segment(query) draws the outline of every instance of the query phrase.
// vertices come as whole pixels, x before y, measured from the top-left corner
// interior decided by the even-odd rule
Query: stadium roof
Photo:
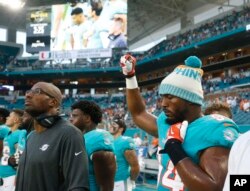
[[[128,36],[128,41],[129,45],[130,45],[149,35],[155,31],[170,23],[178,18],[183,17],[188,13],[192,12],[195,13],[195,11],[199,9],[199,12],[206,10],[206,6],[213,6],[217,5],[221,6],[225,6],[224,3],[228,1],[228,6],[232,6],[229,4],[229,0],[128,0],[128,29],[129,27]],[[6,11],[6,8],[0,7],[1,14],[0,21],[1,25],[10,28],[14,29],[25,30],[25,15],[26,11]],[[26,7],[42,6],[47,5],[65,3],[66,0],[27,0]]]

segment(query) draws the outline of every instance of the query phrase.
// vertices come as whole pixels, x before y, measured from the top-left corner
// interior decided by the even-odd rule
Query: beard
[[[178,112],[178,115],[170,116],[172,117],[166,117],[168,118],[164,121],[168,124],[171,125],[181,122],[183,122],[185,120],[185,116],[184,116],[186,112],[187,111],[182,111],[184,112]]]
[[[172,125],[177,123],[180,122],[180,121],[175,118],[173,119],[174,118],[170,119],[172,118],[167,118],[165,121],[167,124]]]
[[[25,110],[30,116],[34,118],[39,116],[45,113],[46,112],[35,109],[27,107],[26,106]]]

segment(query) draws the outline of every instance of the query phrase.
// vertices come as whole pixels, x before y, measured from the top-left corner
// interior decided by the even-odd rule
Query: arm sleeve
[[[219,145],[227,148],[231,148],[234,142],[238,137],[239,135],[238,128],[232,124],[229,125],[228,123],[220,123],[215,129],[213,135],[215,136],[211,137],[211,139],[210,141],[214,142],[215,145]],[[228,125],[230,126],[227,126]]]
[[[1,125],[0,128],[0,140],[3,140],[5,136],[9,133],[10,130],[4,125]]]
[[[89,152],[88,152],[91,157],[90,157],[92,160],[92,156],[94,152],[101,151],[101,150],[104,151],[112,151],[113,153],[114,149],[114,138],[107,132],[101,132],[95,135],[95,142],[92,142],[87,149],[89,149]]]
[[[135,150],[136,148],[135,149],[135,144],[133,139],[129,137],[123,137],[124,141],[123,150],[124,153],[126,150]]]
[[[67,132],[66,138],[65,138],[62,149],[61,150],[61,164],[65,181],[67,185],[66,184],[67,189],[65,190],[74,191],[82,191],[89,190],[88,165],[88,160],[85,148],[85,142],[80,132],[72,128],[71,132]]]

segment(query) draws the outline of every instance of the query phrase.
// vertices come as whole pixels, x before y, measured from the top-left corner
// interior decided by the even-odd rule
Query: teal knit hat
[[[194,56],[189,56],[185,61],[185,65],[180,65],[174,69],[174,71],[164,78],[161,83],[159,89],[159,94],[161,95],[168,94],[173,95],[196,104],[202,105],[203,99],[203,92],[201,83],[201,79],[203,74],[203,70],[201,69],[202,63],[200,59],[198,57]]]

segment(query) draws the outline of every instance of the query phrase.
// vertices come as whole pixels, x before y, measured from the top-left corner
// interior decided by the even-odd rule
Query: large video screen
[[[32,53],[36,53],[40,51],[50,50],[50,43],[51,23],[50,25],[51,17],[51,8],[43,8],[39,9],[33,9],[28,11],[27,13],[26,22],[27,20],[26,29],[27,35],[26,44],[26,48],[27,52]]]
[[[48,37],[47,32],[50,28],[50,36],[49,51],[75,50],[90,49],[115,48],[127,48],[127,0],[90,0],[84,3],[53,5],[50,8],[50,10],[46,9],[50,19],[45,22],[38,19],[39,23],[35,25],[30,21],[27,24],[27,38],[33,38],[38,43],[34,45],[36,49],[42,45],[41,40],[36,39],[40,37]],[[32,41],[33,43],[33,39],[29,39],[29,46]],[[42,51],[48,47],[41,47]],[[49,45],[46,39],[45,46]],[[29,12],[29,17],[31,20],[31,12]],[[40,30],[44,30],[42,35]],[[42,10],[38,7],[37,11]],[[32,13],[36,12],[34,9]]]

